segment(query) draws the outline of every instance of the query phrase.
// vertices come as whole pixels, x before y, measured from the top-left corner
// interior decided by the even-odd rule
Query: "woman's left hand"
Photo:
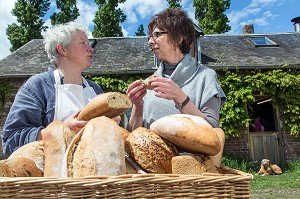
[[[186,99],[186,95],[182,90],[172,79],[161,77],[152,77],[154,78],[150,78],[148,82],[154,87],[155,95],[156,96],[158,97],[167,99],[172,100],[177,103],[180,103]]]

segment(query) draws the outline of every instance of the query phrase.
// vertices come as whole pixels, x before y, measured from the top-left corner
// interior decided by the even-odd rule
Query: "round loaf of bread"
[[[141,168],[150,173],[154,173],[165,174],[172,172],[172,168],[171,164],[172,158],[178,154],[176,148],[173,144],[162,138],[154,132],[147,129],[143,127],[139,127],[130,133],[128,137],[125,142],[125,149],[128,154],[139,164]]]
[[[42,173],[44,172],[45,161],[44,156],[44,149],[43,142],[41,141],[34,141],[22,146],[15,151],[10,155],[8,159],[13,159],[23,157],[30,159],[36,164],[37,168],[39,168]]]
[[[162,137],[166,139],[185,150],[189,152],[203,153],[209,155],[215,155],[219,153],[221,149],[220,141],[214,129],[204,118],[196,116],[185,114],[176,114],[172,115],[166,116],[157,120],[150,125],[150,130],[155,132]]]
[[[24,157],[15,157],[17,158],[13,158],[2,160],[0,162],[0,177],[43,177],[43,173],[42,172],[36,165],[34,161],[28,158]]]

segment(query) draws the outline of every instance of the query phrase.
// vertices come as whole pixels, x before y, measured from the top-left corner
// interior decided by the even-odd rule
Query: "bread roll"
[[[124,174],[126,173],[125,159],[124,140],[123,131],[121,127],[113,120],[104,116],[93,119],[89,121],[83,129],[75,136],[67,150],[62,171],[62,177],[77,177],[96,176],[107,175],[112,176]]]
[[[171,161],[173,157],[177,155],[178,152],[173,144],[162,138],[154,132],[147,129],[143,127],[139,127],[130,133],[128,137],[125,142],[125,147],[126,151],[129,155],[131,157],[136,161],[141,168],[150,173],[158,173],[162,174],[167,173],[171,173],[172,171]]]
[[[161,118],[154,122],[150,126],[150,130],[155,132],[162,137],[168,140],[178,146],[189,152],[202,153],[210,155],[215,155],[219,153],[221,149],[220,141],[216,133],[210,124],[201,117],[185,114],[174,114]]]
[[[122,114],[132,106],[132,103],[130,99],[124,94],[116,92],[109,92],[101,94],[100,94],[91,100],[80,112],[77,117],[78,120],[81,120],[88,121],[95,117],[104,116],[111,118],[113,118]]]
[[[43,177],[43,173],[41,171],[36,165],[33,160],[23,157],[15,157],[17,158],[12,158],[0,161],[0,177]]]
[[[44,130],[42,137],[42,138],[44,145],[45,162],[44,175],[46,177],[61,177],[61,171],[62,163],[65,153],[75,134],[71,129],[62,122],[60,121],[54,121],[48,125]]]
[[[19,148],[10,155],[8,159],[11,159],[23,157],[33,160],[36,165],[40,170],[43,174],[44,170],[44,163],[45,165],[44,156],[44,149],[43,142],[41,141],[35,141],[22,146],[22,147]]]
[[[218,168],[220,168],[221,164],[222,157],[224,148],[225,140],[225,135],[224,131],[220,128],[214,128],[214,130],[215,130],[220,141],[221,148],[220,152],[216,155],[214,156],[210,156],[211,159],[214,165]]]

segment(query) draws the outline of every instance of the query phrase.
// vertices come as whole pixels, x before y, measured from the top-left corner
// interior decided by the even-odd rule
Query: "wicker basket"
[[[19,177],[15,178],[0,178],[0,198],[125,198],[213,198],[250,198],[250,193],[249,182],[253,179],[253,175],[225,167],[221,170],[226,174],[218,174],[206,173],[202,176],[198,175],[153,174],[132,174],[116,176],[108,176],[77,178],[54,178],[38,177],[33,178],[28,177],[24,178]]]

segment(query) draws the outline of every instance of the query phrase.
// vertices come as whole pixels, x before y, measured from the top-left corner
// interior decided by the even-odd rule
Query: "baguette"
[[[113,118],[122,114],[132,106],[132,103],[130,99],[124,94],[116,92],[108,92],[106,93],[100,94],[98,95],[89,102],[80,112],[77,117],[78,120],[81,120],[88,121],[96,117],[105,116],[111,118]]]
[[[113,120],[104,116],[91,119],[80,132],[75,136],[67,150],[65,155],[61,172],[63,177],[81,177],[94,176],[109,175],[111,176],[125,174],[126,172],[125,159],[124,142],[123,129]]]
[[[220,141],[216,133],[210,124],[201,117],[185,114],[175,114],[173,115],[166,116],[157,120],[150,125],[150,130],[155,132],[162,137],[168,140],[188,152],[203,153],[209,155],[215,155],[219,153],[221,149]]]

